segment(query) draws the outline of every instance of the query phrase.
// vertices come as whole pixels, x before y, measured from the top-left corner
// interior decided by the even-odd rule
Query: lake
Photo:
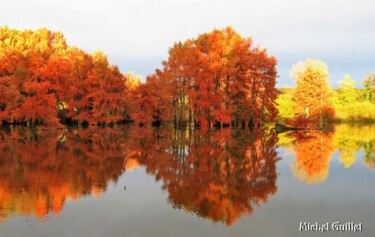
[[[304,131],[276,134],[272,128],[257,131],[224,129],[210,131],[188,130],[176,130],[172,128],[140,128],[136,126],[73,128],[58,130],[39,128],[33,130],[22,127],[8,127],[0,129],[0,237],[43,236],[91,236],[216,236],[375,236],[375,191],[373,184],[375,177],[375,125],[336,125],[326,132],[314,131]],[[318,233],[299,230],[301,222],[323,224],[329,222],[330,228],[333,222],[362,224],[362,232],[327,231]]]

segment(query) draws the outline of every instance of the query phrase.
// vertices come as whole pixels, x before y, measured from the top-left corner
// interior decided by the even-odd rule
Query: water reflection
[[[345,168],[349,168],[357,162],[356,152],[364,150],[365,154],[363,161],[368,168],[375,170],[375,126],[367,125],[348,125],[343,124],[336,125],[334,129],[325,132],[317,131],[304,131],[292,132],[285,134],[279,134],[278,146],[287,147],[294,153],[295,160],[291,165],[291,171],[294,177],[309,184],[316,184],[324,182],[328,178],[329,172],[329,166],[334,152],[339,151],[339,160]]]
[[[327,179],[329,170],[329,164],[334,150],[333,141],[333,133],[331,132],[324,133],[319,131],[303,131],[290,134],[295,138],[293,148],[296,160],[292,163],[291,168],[293,175],[298,179],[302,181],[306,181],[308,183],[319,183]]]
[[[193,135],[191,131],[174,130],[173,136],[169,136],[161,130],[157,130],[156,134],[136,133],[131,135],[134,143],[130,146],[137,151],[127,158],[136,161],[146,167],[147,172],[163,182],[163,189],[168,191],[169,202],[173,207],[184,210],[215,221],[223,222],[229,225],[233,223],[244,214],[251,215],[254,206],[267,201],[268,196],[276,193],[276,168],[277,154],[275,150],[276,136],[272,131],[262,136],[247,132],[238,132],[225,129],[211,133],[197,132]]]
[[[60,213],[67,198],[74,199],[87,195],[99,196],[106,190],[108,180],[116,180],[123,172],[124,149],[118,138],[123,135],[111,129],[106,129],[71,131],[61,131],[31,130],[18,127],[0,131],[0,207],[1,219],[7,218],[8,215],[23,214],[23,215],[34,214],[43,219],[49,212]]]
[[[0,130],[0,211],[2,219],[19,214],[25,215],[34,214],[42,219],[49,213],[58,213],[62,211],[65,201],[69,198],[74,200],[86,195],[97,196],[102,194],[110,181],[116,181],[124,171],[130,172],[137,167],[144,166],[147,172],[163,182],[163,189],[168,192],[168,202],[176,208],[216,221],[232,224],[243,214],[252,214],[253,206],[267,201],[268,196],[276,193],[276,168],[277,154],[275,150],[276,138],[274,131],[270,131],[265,134],[224,130],[207,133],[168,129],[122,128],[100,128],[76,130],[51,131],[45,130],[30,130],[20,127],[12,127],[7,130]]]
[[[307,183],[321,183],[328,179],[330,166],[334,152],[338,152],[340,161],[345,168],[350,168],[361,159],[370,170],[375,170],[375,126],[359,126],[337,125],[334,130],[328,132],[310,131],[301,131],[276,135],[273,130],[253,133],[247,130],[234,131],[227,129],[206,132],[189,130],[175,130],[168,128],[157,129],[133,127],[99,128],[55,130],[32,130],[20,127],[12,127],[0,130],[0,222],[14,215],[33,215],[44,219],[48,214],[61,212],[67,200],[73,200],[86,196],[100,196],[105,192],[110,182],[116,182],[124,172],[132,172],[135,168],[144,167],[147,173],[162,183],[162,188],[168,195],[168,203],[174,207],[204,218],[230,225],[236,222],[242,215],[252,215],[254,207],[267,202],[270,196],[277,193],[277,176],[276,167],[279,156],[276,151],[276,147],[283,147],[292,151],[293,159],[290,165],[293,176],[297,179]]]
[[[355,126],[341,125],[337,126],[335,136],[335,145],[340,151],[340,160],[346,168],[348,168],[355,163],[357,159],[355,153],[360,150],[363,149],[365,153],[365,157],[362,158],[362,160],[368,168],[374,170],[375,164],[375,125]]]

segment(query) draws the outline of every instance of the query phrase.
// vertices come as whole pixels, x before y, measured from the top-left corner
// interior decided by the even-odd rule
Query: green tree
[[[365,87],[365,100],[368,101],[372,101],[373,98],[374,100],[375,86],[375,72],[368,74],[365,78],[363,82],[363,83]]]
[[[348,75],[344,75],[346,76],[340,82],[340,87],[336,94],[335,92],[334,101],[337,119],[354,119],[358,117],[358,113],[355,111],[358,111],[358,95],[355,88],[356,88],[356,84],[354,80]]]
[[[294,109],[295,105],[293,99],[293,90],[288,88],[284,88],[280,90],[281,92],[278,96],[276,100],[277,107],[278,111],[278,117],[281,119],[290,119],[294,118]]]
[[[340,101],[344,104],[350,104],[354,103],[357,99],[357,94],[355,90],[356,86],[356,82],[348,75],[345,75],[344,79],[340,81],[340,93],[339,98],[340,96]]]

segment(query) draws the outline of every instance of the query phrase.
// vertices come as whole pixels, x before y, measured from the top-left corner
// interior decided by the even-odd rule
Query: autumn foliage
[[[100,52],[95,52],[91,55],[75,47],[68,46],[62,34],[58,32],[52,32],[46,29],[18,31],[5,27],[0,29],[0,122],[13,123],[41,124],[58,126],[62,122],[70,122],[96,124],[106,124],[124,120],[126,116],[126,77],[120,73],[117,67],[110,65],[105,55]]]
[[[169,51],[169,59],[163,63],[163,68],[148,76],[145,83],[132,81],[131,74],[122,75],[116,66],[111,66],[105,55],[98,51],[90,55],[75,47],[68,46],[62,34],[45,29],[20,31],[2,27],[0,33],[0,123],[15,123],[57,125],[64,123],[110,124],[127,120],[134,120],[138,123],[147,124],[158,122],[173,121],[178,124],[194,123],[204,127],[214,124],[257,124],[273,120],[277,113],[274,102],[277,92],[275,88],[276,78],[276,58],[267,55],[266,50],[253,46],[251,38],[243,38],[230,27],[199,35],[197,39],[188,40],[183,43],[176,43]]]
[[[215,30],[209,33],[201,34],[195,39],[190,39],[184,42],[175,43],[169,51],[169,58],[163,62],[163,68],[156,70],[155,74],[149,76],[144,84],[140,85],[133,95],[134,107],[131,114],[134,119],[141,123],[149,123],[153,121],[173,121],[179,125],[189,123],[204,127],[212,126],[214,124],[235,124],[257,124],[271,121],[276,117],[277,113],[274,101],[277,95],[276,85],[276,58],[267,55],[266,50],[253,46],[251,38],[243,38],[231,28],[220,30]]]
[[[295,65],[294,65],[291,72],[291,76],[295,79],[297,84],[293,94],[293,98],[295,102],[294,107],[297,119],[299,117],[306,118],[312,121],[323,121],[332,120],[334,117],[335,111],[333,107],[332,94],[333,94],[328,81],[328,68],[326,64],[319,60],[308,59]]]
[[[322,61],[309,59],[293,66],[291,73],[291,77],[295,79],[297,84],[295,88],[282,88],[276,100],[278,112],[278,122],[301,128],[316,128],[318,124],[325,126],[333,120],[341,122],[374,122],[375,118],[375,104],[372,96],[375,85],[375,74],[371,73],[366,76],[363,82],[364,88],[358,88],[354,79],[347,75],[339,82],[339,88],[332,89],[329,85],[327,65]]]

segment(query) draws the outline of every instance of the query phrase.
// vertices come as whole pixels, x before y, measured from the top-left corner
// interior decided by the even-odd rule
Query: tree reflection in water
[[[319,183],[324,181],[328,177],[330,160],[332,156],[334,149],[333,145],[332,132],[324,133],[320,131],[313,131],[308,131],[296,132],[291,135],[295,138],[293,149],[296,159],[294,163],[292,163],[291,168],[293,175],[298,179],[302,181],[306,181],[308,184],[313,183]]]
[[[147,172],[163,182],[163,189],[169,192],[168,202],[175,207],[215,221],[231,224],[244,214],[251,215],[254,206],[267,201],[268,196],[276,193],[276,162],[278,158],[275,150],[276,138],[274,131],[252,133],[248,131],[222,130],[207,132],[184,130],[140,128],[135,126],[130,128],[103,128],[73,129],[54,131],[40,129],[32,130],[20,127],[12,127],[0,131],[0,206],[1,220],[13,215],[27,215],[34,214],[43,219],[49,212],[60,213],[67,198],[76,199],[86,195],[97,196],[105,191],[110,180],[116,182],[124,171],[130,172],[135,167],[144,166]]]
[[[90,130],[67,130],[63,131],[31,130],[20,127],[10,127],[9,130],[0,130],[0,212],[3,219],[10,215],[21,214],[25,215],[34,214],[43,219],[49,212],[60,213],[67,198],[74,199],[87,195],[97,196],[105,191],[109,180],[117,180],[124,170],[123,161],[125,153],[121,143],[122,134],[112,129],[106,128]]]
[[[329,167],[332,156],[335,151],[339,151],[339,160],[346,169],[352,166],[357,161],[356,152],[364,150],[365,154],[363,161],[370,170],[375,170],[375,126],[371,125],[351,125],[341,124],[335,126],[334,130],[324,132],[315,130],[309,131],[305,131],[291,132],[287,134],[279,134],[278,146],[286,147],[291,149],[295,156],[295,160],[290,167],[294,177],[309,184],[313,183],[317,184],[323,182],[327,179],[329,172]]]
[[[276,136],[272,131],[267,134],[259,134],[222,129],[214,132],[207,132],[183,130],[174,130],[173,136],[169,136],[166,130],[157,130],[152,134],[140,133],[135,130],[135,134],[131,134],[134,144],[129,146],[139,151],[127,158],[135,159],[141,164],[145,166],[147,172],[163,182],[163,189],[168,191],[170,203],[176,208],[184,210],[215,221],[223,222],[229,225],[234,223],[242,214],[252,215],[253,205],[258,205],[263,202],[267,202],[268,196],[276,193],[276,168],[277,154],[275,150]]]

